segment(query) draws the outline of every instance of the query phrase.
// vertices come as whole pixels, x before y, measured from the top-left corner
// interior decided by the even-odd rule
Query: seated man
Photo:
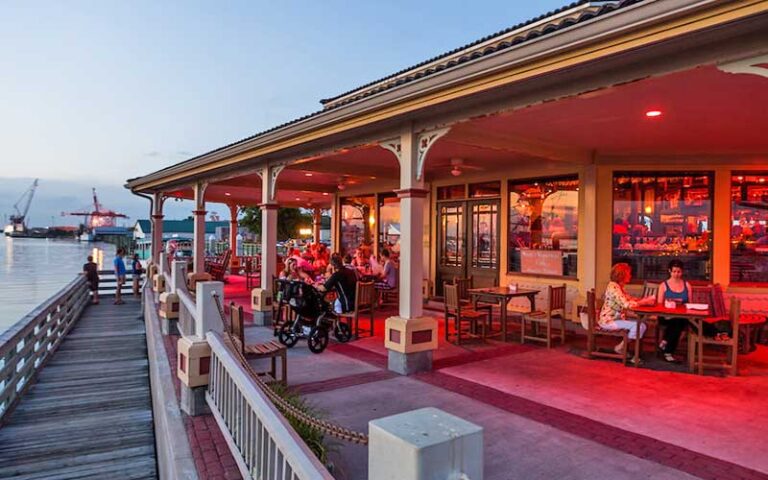
[[[321,291],[328,291],[332,290],[336,292],[337,298],[334,304],[334,310],[338,313],[346,313],[354,310],[355,306],[356,285],[357,279],[355,273],[351,270],[345,267],[340,256],[334,255],[331,259],[331,267],[333,272],[323,285],[317,287]]]
[[[397,269],[391,259],[391,255],[388,249],[383,249],[381,253],[382,260],[384,264],[382,272],[378,275],[379,279],[375,285],[376,288],[385,289],[394,289],[397,285]]]

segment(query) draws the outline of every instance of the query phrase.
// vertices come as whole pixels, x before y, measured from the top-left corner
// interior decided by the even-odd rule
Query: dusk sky
[[[336,1],[240,2],[69,1],[3,2],[0,7],[0,135],[2,162],[0,177],[37,177],[48,179],[119,186],[128,178],[142,175],[320,109],[319,99],[340,93],[565,4],[564,0],[486,2],[436,1],[352,2]],[[126,193],[126,200],[144,210],[146,206]],[[88,201],[89,189],[83,192],[83,204]],[[11,207],[0,204],[3,214]]]

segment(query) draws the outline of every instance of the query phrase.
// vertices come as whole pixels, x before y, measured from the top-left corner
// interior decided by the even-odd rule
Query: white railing
[[[182,336],[192,336],[196,335],[195,328],[197,322],[195,317],[197,310],[195,298],[185,289],[178,289],[176,292],[179,298],[179,314],[178,329]]]
[[[64,337],[74,324],[89,300],[88,287],[84,276],[79,275],[74,280],[15,324],[0,337],[0,421],[10,411],[57,348]]]
[[[271,480],[329,480],[333,478],[267,397],[241,364],[231,353],[218,333],[208,332],[206,337],[211,349],[211,358],[209,382],[206,400],[235,458],[242,475],[248,479]]]

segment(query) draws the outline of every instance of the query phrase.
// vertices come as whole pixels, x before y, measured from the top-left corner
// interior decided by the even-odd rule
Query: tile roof
[[[194,234],[194,221],[191,219],[187,219],[183,220],[163,220],[163,234],[182,233]],[[214,234],[217,227],[229,227],[229,221],[205,221],[205,234]],[[152,233],[151,222],[148,220],[137,220],[137,223],[141,226],[141,230],[146,234]]]
[[[370,96],[467,63],[517,45],[573,26],[626,7],[650,0],[624,0],[602,1],[578,0],[562,7],[477,40],[385,77],[331,98],[321,100],[324,108],[217,148],[174,165],[158,170],[156,173],[199,159],[206,156],[244,143]],[[494,43],[490,41],[502,37],[521,29],[521,34],[510,39]],[[563,13],[583,6],[583,11],[574,16],[560,17]],[[485,43],[492,43],[481,49],[471,49]],[[454,56],[466,50],[468,52],[454,59]],[[552,22],[545,22],[549,17],[554,17]],[[537,28],[524,29],[533,25]],[[445,59],[444,63],[438,62]]]

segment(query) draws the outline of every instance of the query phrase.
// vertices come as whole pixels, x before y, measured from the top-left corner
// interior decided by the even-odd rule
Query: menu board
[[[558,250],[546,250],[520,249],[521,261],[521,272],[526,273],[559,276],[563,276],[563,269],[562,252]]]

